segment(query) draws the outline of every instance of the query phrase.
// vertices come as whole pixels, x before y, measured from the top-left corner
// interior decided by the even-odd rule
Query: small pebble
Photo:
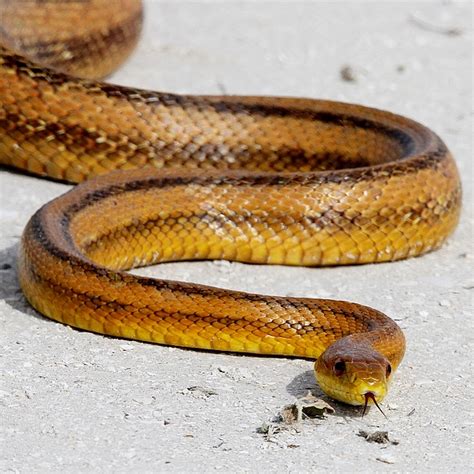
[[[118,346],[124,351],[133,350],[134,348],[135,347],[131,344],[122,344]]]

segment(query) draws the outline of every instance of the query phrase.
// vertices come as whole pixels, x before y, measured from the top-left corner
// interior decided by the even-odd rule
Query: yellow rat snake
[[[48,317],[79,328],[113,336],[192,348],[316,358],[315,371],[319,386],[331,397],[357,406],[380,402],[405,351],[404,333],[389,317],[369,307],[343,301],[258,295],[181,282],[146,278],[124,272],[135,267],[167,261],[203,259],[224,259],[241,262],[310,266],[386,262],[419,255],[439,247],[457,225],[462,191],[455,162],[443,142],[431,130],[411,120],[386,112],[356,105],[309,99],[258,97],[176,95],[122,87],[94,80],[111,72],[131,52],[141,30],[142,8],[138,0],[0,1],[0,163],[35,174],[73,183],[84,182],[41,208],[30,220],[21,239],[18,269],[21,288],[32,306]]]

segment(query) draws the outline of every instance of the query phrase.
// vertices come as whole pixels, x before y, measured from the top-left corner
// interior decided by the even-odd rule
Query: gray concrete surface
[[[214,262],[165,264],[142,273],[270,294],[342,298],[374,306],[395,318],[406,332],[409,349],[384,406],[389,420],[374,409],[362,420],[359,411],[334,403],[336,414],[323,420],[308,421],[267,438],[255,430],[278,413],[281,407],[309,390],[320,396],[311,373],[311,361],[198,352],[109,338],[78,331],[43,318],[26,304],[15,276],[15,256],[22,229],[34,210],[69,187],[5,170],[1,170],[0,336],[1,352],[0,421],[0,472],[465,472],[472,471],[472,318],[473,309],[472,118],[472,3],[438,2],[361,3],[283,2],[194,2],[148,1],[144,38],[132,59],[112,78],[117,83],[177,92],[263,94],[320,97],[361,103],[402,113],[429,125],[444,138],[457,159],[464,181],[464,209],[460,226],[447,245],[435,253],[402,262],[359,267],[316,269],[252,266]],[[359,430],[386,430],[399,445],[369,443],[357,434]],[[350,65],[356,81],[342,80],[340,69]],[[210,392],[188,389],[199,385]]]

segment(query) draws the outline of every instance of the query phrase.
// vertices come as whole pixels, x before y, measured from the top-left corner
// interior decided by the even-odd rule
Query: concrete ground
[[[21,232],[33,211],[69,187],[6,170],[1,170],[0,311],[1,376],[0,397],[0,472],[8,472],[390,472],[472,472],[472,335],[473,291],[472,134],[472,7],[470,2],[409,2],[387,3],[223,1],[196,2],[148,1],[145,31],[136,55],[112,79],[117,83],[177,92],[288,95],[329,98],[384,108],[417,119],[434,129],[447,143],[458,162],[464,185],[464,210],[458,230],[441,250],[419,258],[390,264],[326,269],[251,266],[221,262],[165,264],[143,273],[256,292],[346,299],[373,306],[394,317],[405,331],[409,348],[384,405],[388,421],[374,408],[362,420],[360,411],[332,402],[336,413],[323,419],[306,421],[266,436],[256,430],[308,390],[321,395],[313,380],[311,361],[198,352],[110,338],[78,331],[43,318],[29,307],[21,294],[15,274],[16,252]],[[383,430],[399,444],[370,443],[357,432]]]

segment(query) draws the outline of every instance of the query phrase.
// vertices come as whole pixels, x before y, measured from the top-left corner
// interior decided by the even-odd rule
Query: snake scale
[[[126,273],[127,269],[165,261],[219,259],[253,263],[310,266],[386,262],[420,255],[439,247],[456,226],[461,203],[461,187],[455,162],[442,140],[429,129],[409,119],[387,112],[356,105],[310,99],[259,97],[174,95],[117,86],[96,80],[112,71],[132,50],[141,30],[142,8],[138,0],[0,1],[0,161],[3,165],[79,185],[41,208],[30,220],[21,239],[18,268],[21,287],[31,305],[49,318],[97,333],[183,347],[316,358],[315,371],[319,385],[329,396],[354,405],[369,405],[381,401],[406,348],[403,333],[391,319],[375,309],[343,301],[258,295],[181,282],[153,279]]]

